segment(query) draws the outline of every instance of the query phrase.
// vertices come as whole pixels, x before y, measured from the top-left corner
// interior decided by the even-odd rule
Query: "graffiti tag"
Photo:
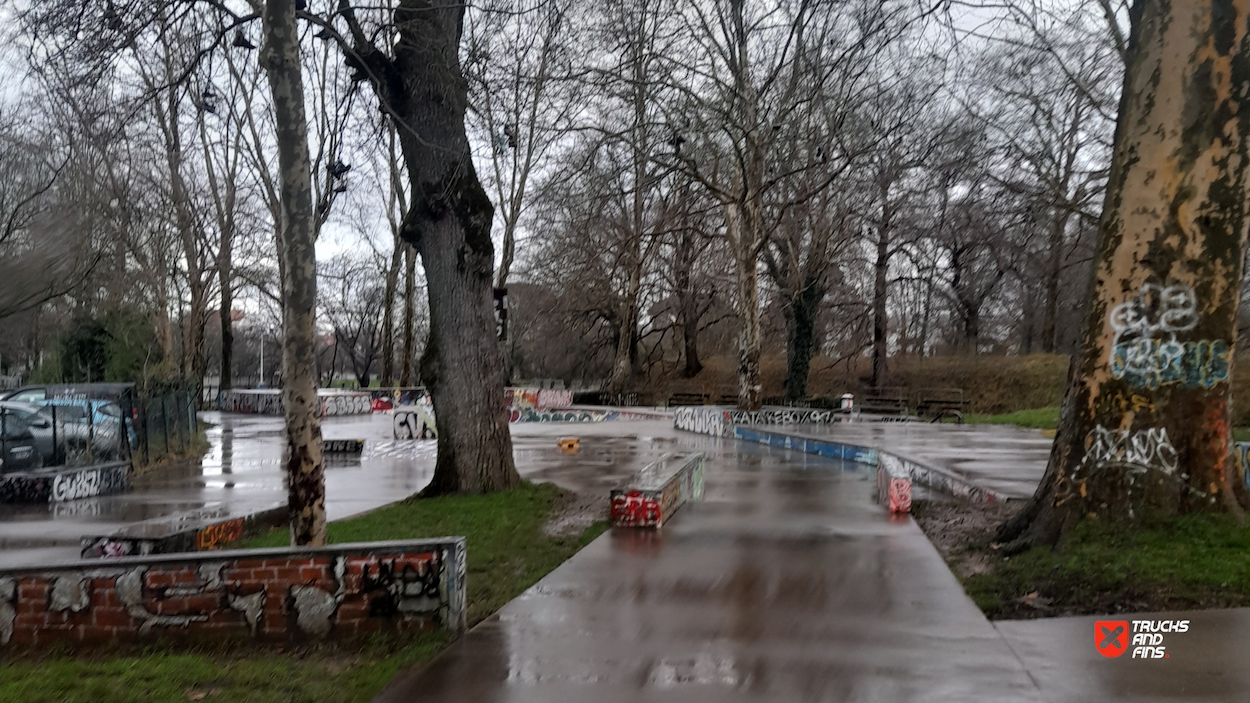
[[[1223,340],[1178,340],[1178,334],[1192,331],[1198,323],[1197,297],[1192,289],[1184,285],[1161,286],[1154,284],[1144,284],[1136,297],[1113,308],[1109,319],[1115,333],[1109,355],[1109,361],[1114,379],[1121,379],[1134,386],[1155,390],[1162,386],[1175,385],[1190,388],[1209,388],[1228,379],[1229,345]]]

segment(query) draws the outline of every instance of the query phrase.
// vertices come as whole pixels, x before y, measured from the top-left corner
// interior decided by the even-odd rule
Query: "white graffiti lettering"
[[[116,493],[124,490],[129,470],[129,465],[123,465],[59,474],[54,479],[51,500],[55,503]]]
[[[1082,467],[1097,468],[1113,465],[1121,465],[1143,469],[1157,469],[1171,476],[1176,472],[1178,461],[1177,453],[1164,428],[1152,428],[1134,431],[1117,429],[1108,429],[1100,425],[1095,427],[1086,438],[1086,453],[1082,463]]]
[[[727,413],[720,410],[691,407],[681,407],[674,410],[674,425],[676,429],[714,436],[726,436],[728,431],[728,424],[726,420]]]

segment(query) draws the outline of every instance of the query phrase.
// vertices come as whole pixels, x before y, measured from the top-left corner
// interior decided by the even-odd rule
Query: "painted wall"
[[[287,548],[217,552],[200,555],[177,555],[121,558],[96,567],[79,564],[0,571],[0,650],[62,642],[72,646],[171,638],[192,641],[227,639],[302,642],[329,638],[354,639],[381,632],[442,627],[460,631],[465,627],[465,555],[463,538],[336,545],[318,549]]]
[[[130,462],[112,462],[90,466],[66,468],[53,472],[25,472],[0,475],[0,503],[56,503],[120,493],[125,491],[129,485],[131,470]]]
[[[506,403],[510,409],[566,409],[572,405],[572,390],[564,390],[528,388],[506,388]]]
[[[283,415],[282,391],[277,390],[255,389],[231,389],[220,391],[218,406],[222,412],[227,412],[278,415]],[[318,389],[319,410],[322,416],[356,415],[372,413],[372,397],[369,392],[345,391],[329,389]]]

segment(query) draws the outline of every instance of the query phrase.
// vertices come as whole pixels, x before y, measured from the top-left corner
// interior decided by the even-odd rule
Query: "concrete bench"
[[[710,399],[708,395],[699,393],[674,393],[669,398],[667,402],[667,407],[700,406],[706,405]]]
[[[674,453],[664,455],[660,460],[648,465],[610,493],[612,525],[616,527],[648,527],[659,528],[675,514],[687,501],[701,499],[703,495],[703,472],[706,455],[702,453]]]

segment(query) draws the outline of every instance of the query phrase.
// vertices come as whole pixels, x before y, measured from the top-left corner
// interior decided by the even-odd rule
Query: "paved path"
[[[1040,701],[1036,687],[1002,638],[964,593],[931,544],[910,518],[892,520],[873,502],[871,474],[857,465],[727,440],[673,432],[659,423],[636,443],[635,452],[650,453],[652,443],[707,451],[706,500],[683,508],[661,532],[615,530],[604,535],[456,643],[431,664],[397,679],[378,701],[544,701]]]
[[[1250,701],[1250,669],[1245,663],[1250,647],[1250,607],[1238,609],[1055,618],[1024,621],[1000,621],[994,625],[1029,670],[1047,700],[1098,703],[1149,701],[1154,703],[1207,701],[1228,703]],[[1185,634],[1163,635],[1168,659],[1131,659],[1131,651],[1112,660],[1095,653],[1092,641],[1095,621],[1104,619],[1123,620],[1189,620],[1189,630]]]
[[[936,424],[912,422],[850,422],[818,425],[798,425],[766,429],[821,437],[845,443],[882,449],[907,458],[956,473],[976,484],[1010,497],[1027,498],[1033,494],[1045,470],[1053,440],[1039,431],[1011,426]]]

